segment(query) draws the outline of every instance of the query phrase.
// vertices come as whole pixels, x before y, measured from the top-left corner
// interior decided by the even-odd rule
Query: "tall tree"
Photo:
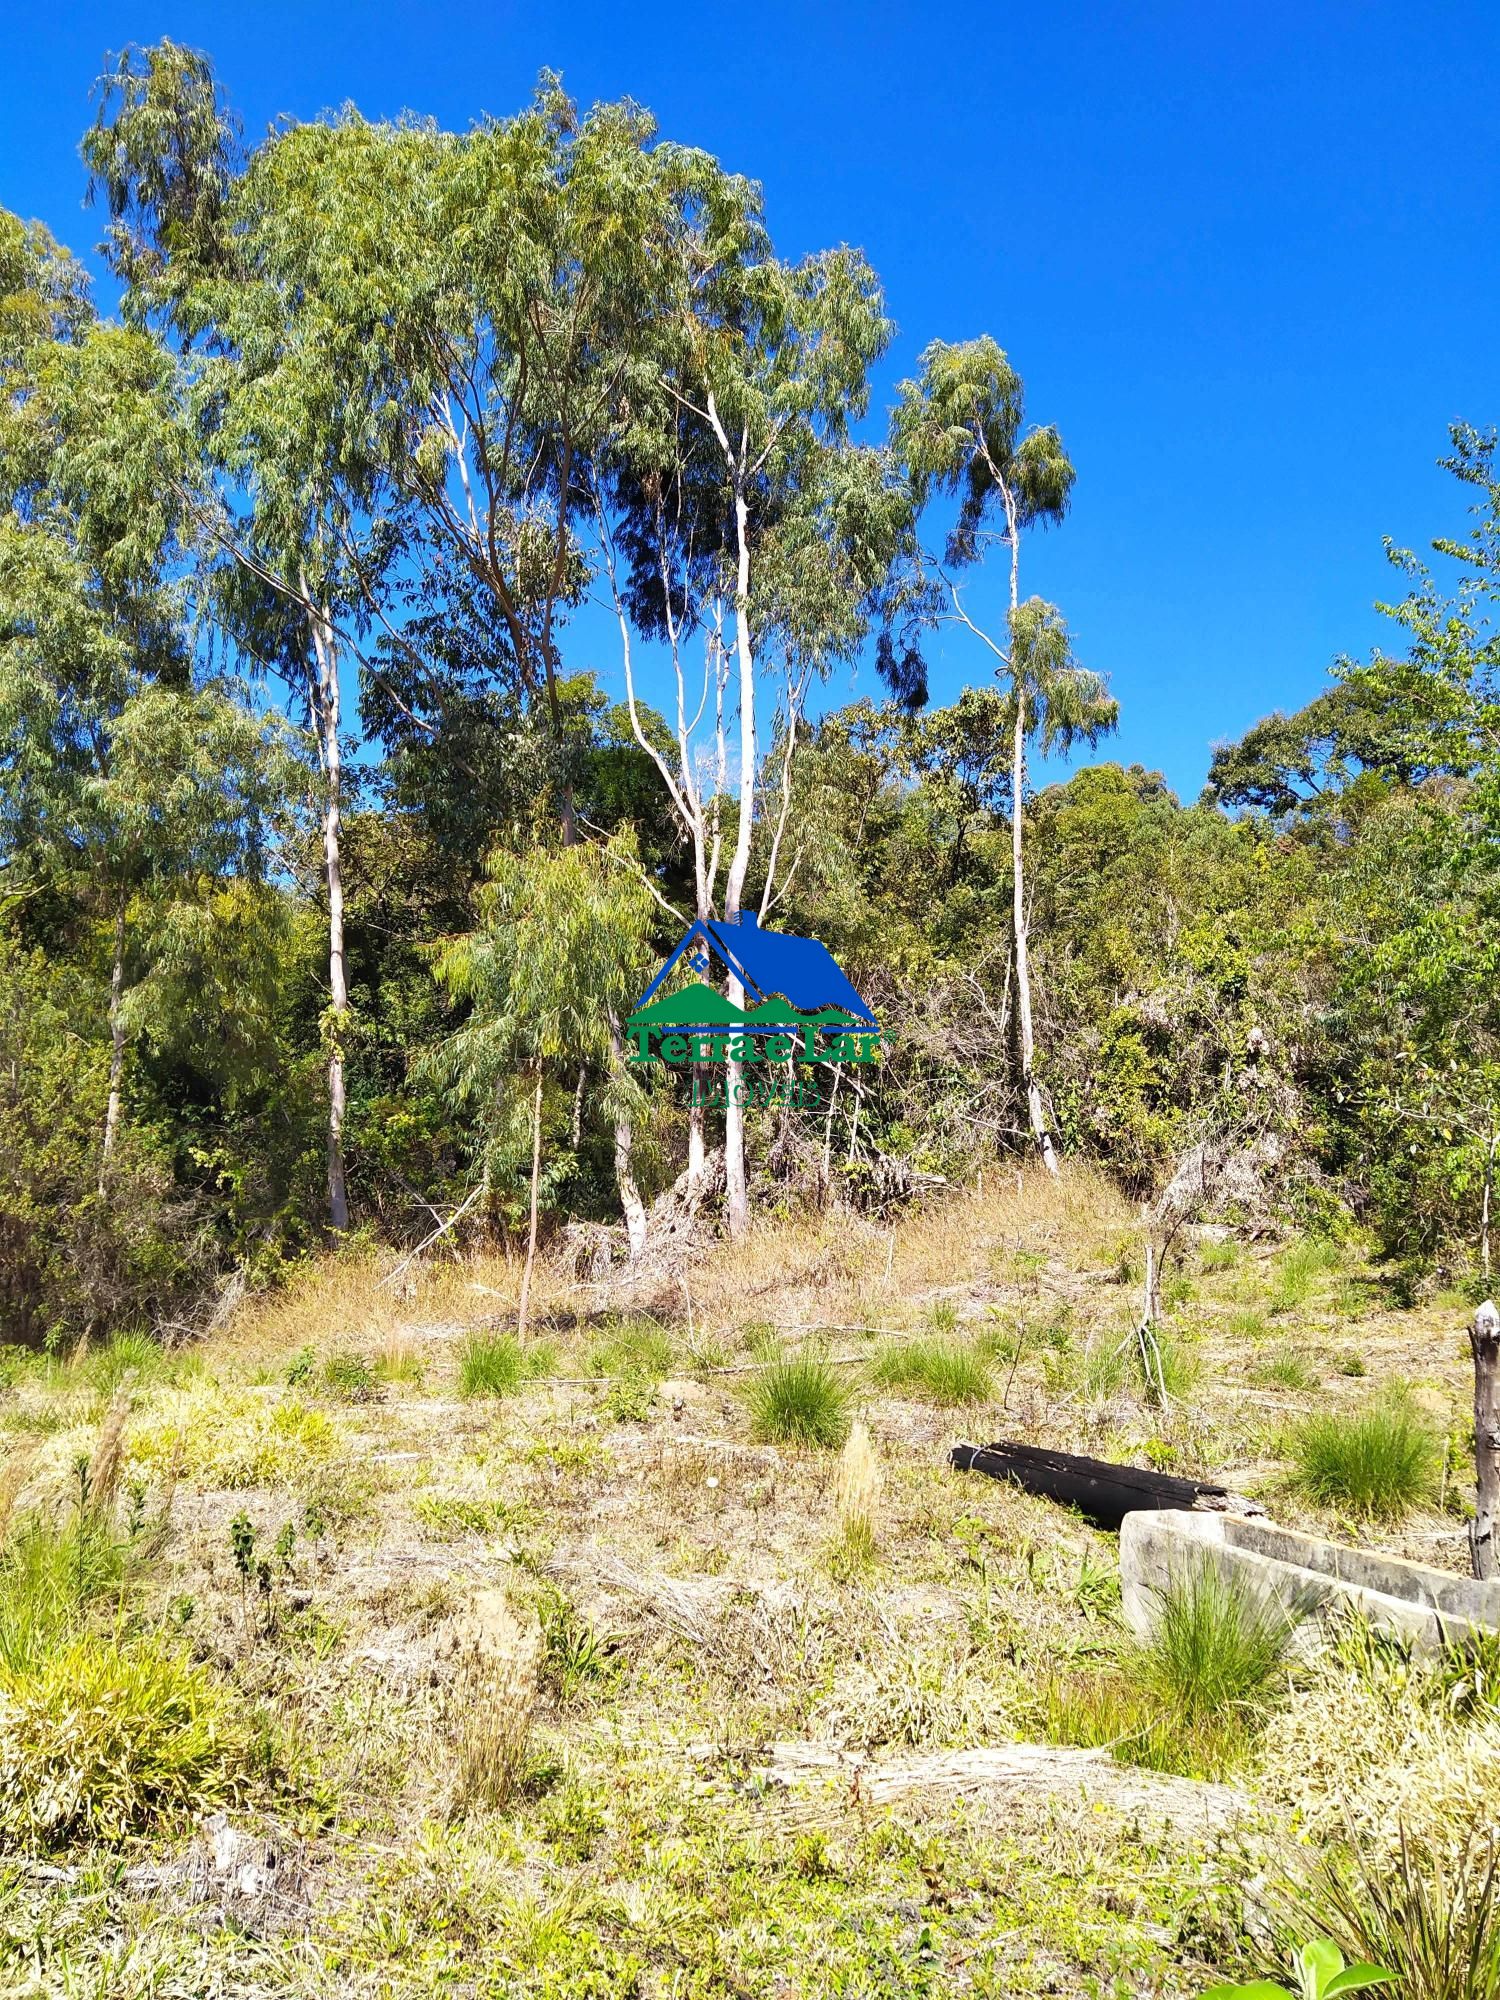
[[[947,539],[944,580],[953,616],[987,647],[1008,687],[1011,705],[1012,922],[1019,1066],[1031,1135],[1048,1172],[1057,1172],[1057,1145],[1037,1074],[1023,835],[1027,744],[1034,739],[1045,753],[1083,739],[1091,743],[1114,726],[1118,711],[1100,676],[1077,665],[1057,607],[1020,596],[1021,533],[1034,525],[1060,522],[1066,513],[1075,475],[1055,428],[1025,429],[1023,385],[996,341],[986,336],[962,344],[934,343],[923,353],[919,378],[902,384],[892,423],[892,445],[909,473],[918,505],[934,493],[958,497],[957,517]],[[1009,553],[1009,604],[1004,641],[983,628],[966,609],[954,574],[976,563],[995,538]]]

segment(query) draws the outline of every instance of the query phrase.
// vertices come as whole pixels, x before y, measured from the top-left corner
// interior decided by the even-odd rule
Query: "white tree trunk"
[[[737,478],[735,497],[737,556],[735,618],[739,684],[740,730],[740,783],[736,840],[726,881],[724,918],[732,926],[740,920],[752,841],[756,766],[755,677],[749,613],[750,563],[748,506],[741,482]],[[737,1101],[743,1082],[743,1066],[733,1061],[726,1064],[725,1166],[726,1170],[726,1220],[731,1237],[743,1235],[750,1223],[745,1151],[745,1116],[743,1104]],[[727,990],[731,1004],[742,1007],[746,996],[742,982],[731,974]]]
[[[1012,765],[1012,849],[1014,954],[1017,984],[1017,1011],[1022,1079],[1031,1131],[1046,1170],[1054,1176],[1059,1172],[1058,1160],[1035,1071],[1035,1053],[1025,888],[1023,839],[1026,721],[1026,692],[1023,664],[1015,659],[1015,616],[1019,603],[1019,521],[1010,492],[1004,491],[1011,556],[1010,580],[1011,628],[1011,674],[1015,705]]]
[[[125,898],[123,890],[117,905],[114,932],[109,1009],[111,1048],[106,1116],[101,1149],[99,1193],[104,1194],[108,1163],[115,1147],[121,1116],[125,1034],[123,1016],[124,955],[126,933]]]
[[[528,1245],[523,1271],[518,1310],[517,1339],[524,1342],[527,1330],[529,1305],[538,1234],[539,1182],[541,1147],[541,1124],[543,1081],[542,1069],[537,1067],[533,1104],[533,1147],[531,1172]]]
[[[341,866],[341,756],[339,738],[340,708],[337,649],[331,621],[307,599],[316,664],[313,710],[324,777],[323,844],[328,899],[330,1018],[329,1024],[327,1178],[330,1226],[340,1233],[348,1228],[349,1214],[342,1142],[346,1111],[346,1082],[343,1044],[349,1020],[349,1008],[344,928],[344,897]]]

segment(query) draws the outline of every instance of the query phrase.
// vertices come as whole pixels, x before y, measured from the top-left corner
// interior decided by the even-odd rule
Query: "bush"
[[[235,1791],[245,1764],[245,1742],[228,1717],[211,1676],[154,1636],[139,1641],[76,1639],[52,1652],[32,1671],[0,1670],[0,1834],[29,1847],[52,1847],[76,1836],[114,1841],[176,1818],[199,1814]]]
[[[939,1405],[956,1406],[987,1402],[993,1395],[993,1382],[988,1365],[976,1350],[958,1341],[933,1338],[888,1344],[877,1356],[871,1370],[872,1378],[881,1388],[909,1388]]]
[[[816,1356],[795,1356],[769,1365],[747,1392],[753,1434],[759,1442],[799,1444],[834,1447],[842,1444],[850,1428],[850,1394],[846,1384],[826,1361]]]
[[[1355,1415],[1320,1413],[1310,1417],[1294,1431],[1289,1446],[1299,1488],[1317,1503],[1347,1507],[1367,1517],[1398,1520],[1432,1490],[1438,1463],[1439,1445],[1426,1421],[1402,1393],[1380,1398]]]

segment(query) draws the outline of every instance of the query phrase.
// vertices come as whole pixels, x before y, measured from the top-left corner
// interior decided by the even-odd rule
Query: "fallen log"
[[[1012,1482],[1028,1493],[1074,1507],[1100,1527],[1117,1530],[1126,1514],[1141,1510],[1205,1510],[1254,1516],[1265,1512],[1258,1503],[1214,1483],[1191,1480],[1147,1468],[1119,1465],[1056,1450],[1001,1441],[985,1446],[958,1444],[950,1452],[950,1463],[958,1470],[976,1470],[994,1479]]]

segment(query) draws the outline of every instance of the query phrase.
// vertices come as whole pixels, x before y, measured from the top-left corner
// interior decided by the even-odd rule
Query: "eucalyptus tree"
[[[0,211],[0,542],[0,842],[7,873],[50,881],[85,902],[108,929],[109,1064],[100,1153],[101,1194],[121,1127],[132,963],[149,956],[152,926],[200,880],[256,867],[266,822],[285,774],[274,736],[224,681],[198,673],[189,642],[192,523],[184,497],[194,449],[179,416],[172,358],[147,334],[104,324],[92,314],[76,268],[43,237]]]
[[[787,690],[786,745],[792,745],[806,675],[855,650],[899,534],[901,498],[879,458],[848,445],[849,424],[868,407],[869,374],[891,335],[877,282],[864,258],[844,248],[789,265],[774,254],[756,188],[700,152],[661,147],[656,157],[673,209],[670,239],[660,267],[669,295],[652,328],[652,375],[622,419],[609,472],[614,528],[599,497],[602,538],[624,552],[628,576],[609,568],[630,671],[627,611],[642,630],[668,638],[677,670],[677,760],[653,757],[693,848],[698,915],[709,915],[723,862],[722,915],[737,923],[746,902],[762,773],[759,681],[774,663]],[[713,711],[712,792],[691,744],[681,647],[695,630],[707,640],[706,675],[698,713]],[[744,1114],[731,1064],[726,1095],[726,1215],[731,1234],[748,1224]],[[718,818],[727,788],[734,796],[732,839]],[[733,685],[734,754],[724,721]],[[775,884],[767,878],[761,905],[768,908]],[[729,997],[744,1000],[733,978]]]
[[[399,540],[384,512],[375,416],[389,384],[388,355],[371,334],[369,245],[382,239],[381,209],[367,207],[356,230],[346,201],[337,214],[343,235],[336,255],[326,229],[329,185],[311,166],[298,127],[246,154],[205,57],[165,41],[146,51],[127,51],[102,85],[100,113],[84,149],[111,216],[106,248],[126,287],[125,310],[141,326],[156,326],[179,343],[205,462],[219,482],[215,503],[200,510],[200,528],[221,554],[220,620],[246,657],[284,680],[295,710],[304,704],[317,754],[319,815],[328,922],[327,1145],[328,1215],[335,1231],[350,1222],[344,1153],[350,1008],[341,835],[345,793],[343,679]]]
[[[1025,428],[1023,383],[996,342],[986,336],[966,343],[934,342],[923,352],[919,377],[902,383],[892,421],[892,446],[907,470],[918,506],[936,494],[958,499],[958,508],[939,571],[953,616],[989,650],[1008,689],[1010,708],[1012,819],[1012,923],[1019,1064],[1031,1135],[1048,1172],[1057,1172],[1057,1147],[1037,1076],[1023,841],[1027,744],[1035,741],[1044,754],[1082,740],[1092,743],[1114,726],[1118,711],[1101,677],[1076,663],[1061,612],[1039,598],[1020,598],[1020,540],[1025,529],[1063,520],[1076,476],[1055,427]],[[1003,637],[988,631],[966,610],[956,574],[976,563],[994,540],[1008,553],[1009,605]]]

